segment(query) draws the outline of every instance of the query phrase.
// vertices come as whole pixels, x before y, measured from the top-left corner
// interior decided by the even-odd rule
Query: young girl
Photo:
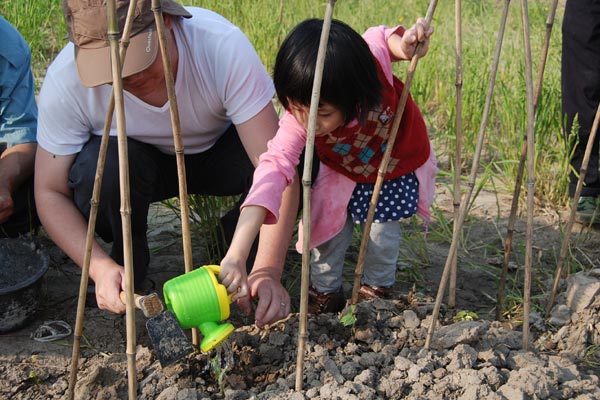
[[[362,37],[346,24],[332,20],[323,74],[315,133],[315,154],[321,162],[311,196],[311,286],[309,296],[309,313],[338,312],[346,305],[342,288],[344,260],[356,224],[364,224],[379,169],[403,85],[392,73],[392,61],[409,60],[419,42],[423,42],[419,56],[425,56],[433,29],[423,18],[409,29],[378,27],[370,28]],[[292,182],[306,142],[309,112],[316,61],[323,21],[310,18],[293,29],[282,44],[277,56],[274,71],[274,81],[278,98],[285,109],[277,134],[261,157],[250,192],[242,206],[242,211],[231,246],[221,264],[220,278],[231,293],[239,290],[238,297],[246,295],[245,261],[251,245],[261,225],[276,223],[283,189]],[[377,205],[365,259],[361,298],[386,297],[395,281],[396,266],[401,237],[401,227],[398,221],[418,213],[428,221],[437,169],[423,117],[410,96],[403,114]],[[302,250],[301,233],[296,250]]]

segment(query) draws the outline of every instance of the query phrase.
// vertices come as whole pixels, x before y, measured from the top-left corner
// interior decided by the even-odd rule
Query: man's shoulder
[[[54,109],[56,107],[72,107],[74,99],[81,99],[84,94],[86,89],[80,82],[74,55],[74,48],[73,44],[69,42],[57,55],[49,66],[43,80],[38,99],[38,104],[42,115],[44,110],[48,108]],[[60,98],[59,102],[55,101]]]
[[[210,36],[220,37],[230,32],[237,31],[241,32],[239,28],[225,17],[213,11],[198,7],[185,7],[193,17],[188,19],[182,18],[181,20],[184,32],[194,35],[198,34],[210,38]]]
[[[75,83],[79,83],[78,74],[75,59],[74,45],[70,42],[68,42],[53,60],[49,66],[46,73],[46,78],[59,79],[63,84],[68,86],[71,82]]]

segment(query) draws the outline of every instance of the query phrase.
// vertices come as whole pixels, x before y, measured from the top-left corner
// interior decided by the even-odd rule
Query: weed
[[[354,326],[357,320],[356,315],[356,305],[352,304],[344,309],[342,313],[339,318],[340,322],[346,327],[350,326]]]
[[[585,350],[584,355],[582,359],[583,364],[594,369],[600,369],[600,344],[595,344],[588,346]]]
[[[463,310],[459,310],[453,318],[454,323],[455,322],[464,321],[473,321],[479,319],[479,317],[477,313],[471,311]]]

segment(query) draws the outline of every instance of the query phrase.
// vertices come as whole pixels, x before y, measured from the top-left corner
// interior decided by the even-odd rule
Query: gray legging
[[[133,256],[135,284],[139,285],[146,274],[149,261],[149,252],[147,238],[147,218],[150,204],[179,195],[176,156],[165,154],[153,146],[128,138],[128,155],[129,163]],[[242,194],[243,199],[250,187],[254,168],[243,147],[233,124],[211,149],[204,152],[185,156],[188,193],[219,196],[225,196]],[[113,243],[110,255],[117,263],[123,264],[123,250],[117,138],[112,136],[109,142],[96,227],[96,231],[104,241]],[[75,203],[86,218],[88,218],[101,137],[93,136],[78,155],[70,170],[69,185],[73,191]],[[230,243],[239,215],[239,207],[236,206],[221,219],[225,233],[225,242]],[[249,266],[253,263],[252,255],[249,260]]]
[[[401,238],[401,226],[398,221],[380,223],[373,223],[371,227],[368,246],[365,258],[362,283],[372,286],[389,287],[393,285],[395,281],[396,266]],[[332,239],[312,250],[311,255],[311,284],[319,293],[330,293],[338,290],[343,282],[343,274],[345,255],[351,241],[355,225],[350,217],[348,217],[342,231]]]

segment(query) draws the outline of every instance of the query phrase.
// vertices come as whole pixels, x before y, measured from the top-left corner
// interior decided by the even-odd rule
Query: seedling
[[[345,308],[340,316],[340,321],[344,326],[349,327],[347,326],[352,326],[356,323],[357,319],[355,314],[356,310],[356,305],[352,304]]]
[[[475,320],[479,318],[477,314],[476,313],[471,311],[461,310],[453,317],[453,321],[455,322],[464,321],[471,321]]]

